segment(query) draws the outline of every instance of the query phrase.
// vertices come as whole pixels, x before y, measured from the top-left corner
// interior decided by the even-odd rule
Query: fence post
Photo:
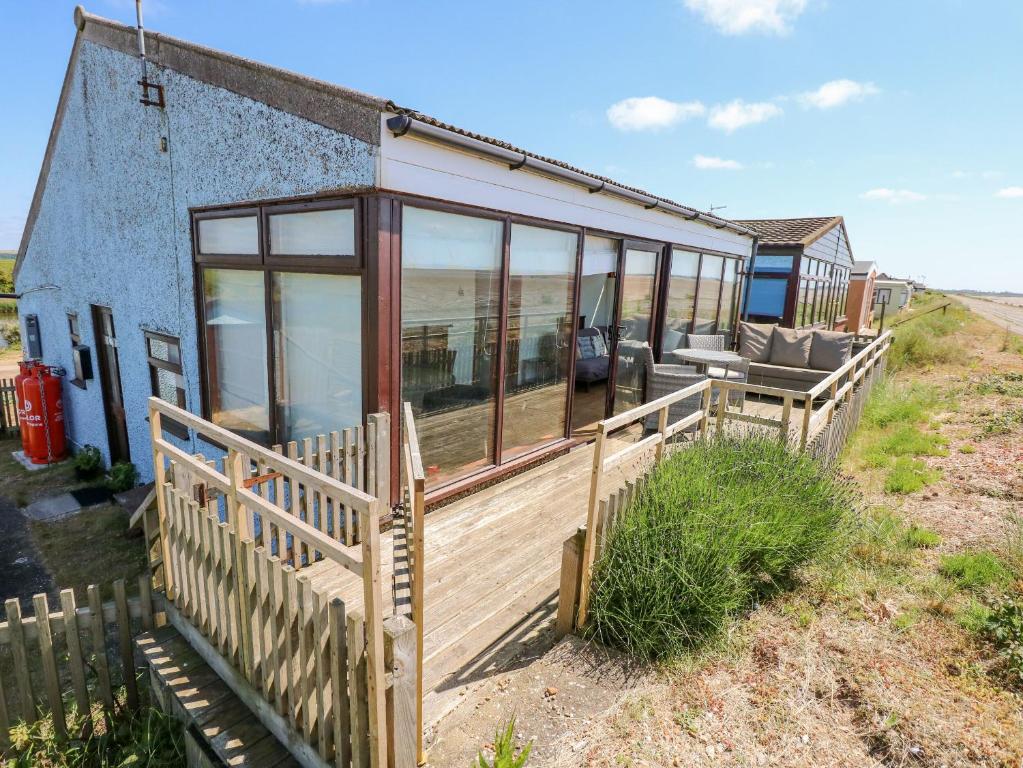
[[[779,426],[779,436],[782,441],[787,444],[789,439],[789,430],[791,419],[791,413],[793,400],[791,395],[785,395],[783,398],[783,407],[782,414]]]
[[[235,581],[235,590],[238,608],[238,625],[235,629],[238,633],[238,644],[241,666],[247,678],[251,680],[250,672],[253,658],[252,654],[251,617],[248,580],[243,558],[242,541],[251,539],[250,523],[248,511],[238,499],[238,491],[242,488],[246,475],[246,458],[237,449],[229,447],[227,456],[224,461],[224,469],[229,481],[229,487],[226,496],[226,506],[228,529],[228,535],[233,563],[232,573]]]
[[[800,450],[805,451],[807,443],[811,417],[813,412],[812,403],[813,405],[813,397],[808,393],[804,399],[804,403],[800,441]]]
[[[703,391],[701,406],[702,416],[699,428],[702,437],[706,439],[707,435],[710,409],[712,401],[713,385],[712,380],[707,379],[705,387]]]
[[[560,639],[571,632],[574,626],[580,587],[581,575],[581,557],[586,532],[581,528],[565,541],[563,547],[557,615],[555,633],[555,640]]]
[[[597,434],[592,465],[587,514],[587,520],[582,559],[582,573],[580,586],[579,603],[576,625],[579,629],[585,626],[588,610],[590,577],[595,551],[597,527],[597,501],[599,497],[606,447],[605,431],[604,421],[597,424]]]
[[[392,684],[387,692],[388,765],[392,768],[412,768],[419,764],[419,752],[417,732],[419,728],[417,713],[417,645],[416,628],[413,622],[404,616],[390,616],[384,622],[385,664],[392,674]]]
[[[389,507],[390,497],[390,478],[391,474],[390,461],[391,457],[390,446],[390,413],[370,413],[367,418],[370,427],[367,431],[369,445],[367,446],[370,456],[368,464],[369,476],[366,489],[375,496],[385,505]]]
[[[384,666],[383,620],[380,592],[380,537],[377,501],[373,500],[359,512],[359,529],[361,534],[366,644],[367,663],[366,667],[370,764],[374,768],[383,768],[386,760],[386,712]]]
[[[162,439],[162,415],[150,401],[149,412],[150,432],[154,473],[154,487],[156,491],[159,535],[161,540],[161,569],[163,573],[164,590],[168,600],[174,600],[176,586],[173,581],[173,577],[170,567],[170,556],[167,532],[167,516],[165,492],[166,474],[162,453],[157,446],[157,441]]]

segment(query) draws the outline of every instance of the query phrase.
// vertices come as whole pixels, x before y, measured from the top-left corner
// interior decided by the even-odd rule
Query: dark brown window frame
[[[149,367],[151,394],[155,397],[162,399],[159,392],[157,371],[161,368],[184,378],[180,338],[160,332],[143,329],[147,361]],[[150,340],[156,340],[177,347],[179,362],[176,364],[162,360],[152,355],[150,345]],[[171,418],[165,416],[162,422],[163,427],[171,434],[184,440],[190,439],[187,427]],[[187,390],[183,387],[177,387],[178,402],[172,404],[187,411]]]
[[[77,312],[67,312],[68,328],[73,353],[75,348],[81,344],[81,339],[79,319]],[[69,383],[76,387],[84,390],[88,388],[86,381],[76,376],[69,379]]]
[[[270,445],[282,442],[282,427],[276,404],[277,380],[273,338],[275,320],[273,294],[273,274],[283,272],[356,276],[360,278],[360,298],[363,337],[361,346],[362,418],[364,423],[367,414],[369,369],[376,362],[369,359],[370,352],[366,343],[369,328],[367,322],[375,317],[367,308],[368,294],[367,277],[363,255],[366,248],[363,238],[365,229],[362,220],[366,198],[364,192],[340,196],[259,201],[190,209],[197,340],[199,359],[201,414],[204,419],[212,422],[212,412],[206,331],[204,270],[209,269],[228,269],[261,272],[263,279],[267,370],[269,441]],[[268,216],[278,213],[290,213],[330,209],[352,209],[354,213],[354,241],[356,253],[349,256],[270,256]],[[203,254],[199,252],[199,222],[210,219],[243,217],[252,214],[257,220],[258,254]]]

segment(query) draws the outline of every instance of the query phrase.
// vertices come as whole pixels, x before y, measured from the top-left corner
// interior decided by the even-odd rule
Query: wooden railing
[[[426,762],[423,740],[424,728],[423,698],[424,602],[425,539],[424,534],[425,512],[425,476],[411,402],[404,402],[403,407],[402,431],[404,504],[404,529],[408,566],[410,601],[410,617],[415,625],[417,634],[417,668],[418,676],[416,690],[416,748],[417,762],[420,766]]]
[[[612,471],[653,452],[655,462],[661,459],[670,438],[694,426],[700,435],[706,433],[712,397],[712,379],[705,380],[623,413],[598,422],[592,465],[587,511],[587,531],[581,555],[581,567],[584,574],[590,574],[596,553],[596,535],[598,527],[599,501],[604,490],[605,477]],[[657,414],[657,428],[648,436],[625,446],[609,454],[609,436],[612,432],[645,420],[653,414]],[[590,581],[588,576],[583,578],[578,597],[577,626],[585,626],[588,610]],[[700,407],[674,422],[669,422],[671,407],[679,402],[699,396]]]
[[[313,468],[309,443],[305,447],[303,463],[251,442],[158,399],[150,397],[149,408],[161,543],[164,588],[173,605],[172,615],[181,615],[270,706],[255,712],[280,739],[282,718],[304,739],[303,749],[338,765],[387,765],[389,732],[397,732],[387,720],[384,629],[381,600],[379,502],[376,497]],[[343,603],[318,595],[302,572],[319,560],[327,560],[361,578],[363,585],[363,616],[345,615]],[[165,417],[194,431],[198,437],[225,450],[224,458],[210,461],[182,450],[162,430]],[[346,544],[349,537],[359,540],[358,547]]]
[[[894,338],[887,331],[806,392],[711,378],[597,423],[585,528],[565,542],[562,571],[562,599],[559,608],[558,632],[569,632],[572,626],[583,627],[587,620],[592,569],[610,524],[632,497],[634,487],[663,457],[670,438],[689,428],[697,439],[707,435],[712,417],[715,433],[722,433],[729,421],[752,424],[778,432],[779,439],[802,451],[809,451],[827,461],[833,461],[849,433],[854,428],[877,373],[883,374],[885,357]],[[733,393],[767,396],[782,400],[780,418],[744,413],[728,406]],[[656,413],[658,426],[636,442],[627,442],[609,455],[614,438],[611,433],[647,420]],[[671,406],[700,394],[700,406],[673,423],[668,423]],[[802,404],[800,430],[792,434],[794,404]],[[839,429],[831,429],[838,413],[842,414]]]

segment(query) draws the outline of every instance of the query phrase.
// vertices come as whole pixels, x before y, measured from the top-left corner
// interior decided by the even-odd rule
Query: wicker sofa
[[[854,334],[841,332],[809,329],[790,329],[772,325],[739,323],[739,354],[750,360],[748,379],[750,384],[807,392],[850,360],[854,346]]]

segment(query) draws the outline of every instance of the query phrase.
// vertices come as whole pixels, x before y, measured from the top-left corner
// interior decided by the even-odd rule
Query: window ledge
[[[87,390],[87,385],[85,380],[74,378],[69,381],[69,383],[83,390]]]

